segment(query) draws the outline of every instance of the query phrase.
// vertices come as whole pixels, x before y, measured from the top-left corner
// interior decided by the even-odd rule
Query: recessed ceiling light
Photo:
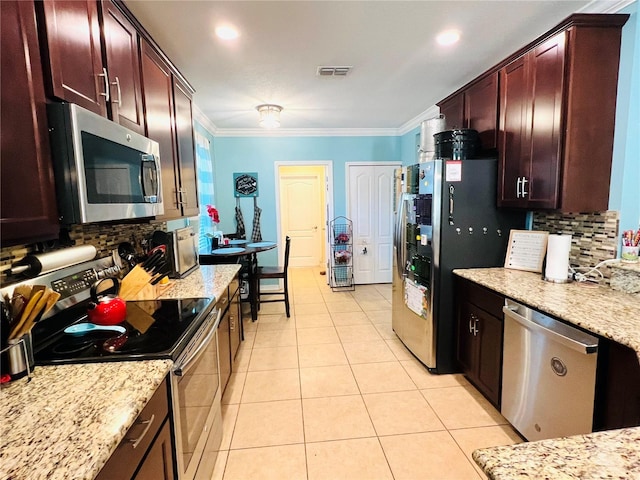
[[[436,40],[439,44],[443,46],[447,46],[452,45],[458,42],[460,38],[460,33],[456,30],[446,30],[437,35]]]
[[[239,37],[239,32],[233,26],[227,25],[219,26],[214,30],[216,34],[220,39],[227,40],[231,40],[235,39]]]

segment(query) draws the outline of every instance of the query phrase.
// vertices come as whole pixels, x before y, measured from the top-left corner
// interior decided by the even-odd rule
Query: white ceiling
[[[549,29],[573,12],[612,11],[622,3],[618,0],[504,1],[345,1],[153,1],[127,0],[126,4],[197,91],[193,102],[215,127],[218,135],[247,133],[245,129],[257,129],[258,114],[254,107],[265,102],[283,105],[282,130],[305,129],[310,132],[331,129],[364,129],[371,132],[401,133],[413,127],[426,116],[430,107],[487,69]],[[320,77],[315,74],[319,65],[348,65],[354,68],[346,78]],[[435,41],[436,34],[446,28],[457,28],[462,34],[460,42],[453,47],[439,47]],[[220,23],[231,23],[240,30],[240,38],[226,43],[216,38],[212,30]]]

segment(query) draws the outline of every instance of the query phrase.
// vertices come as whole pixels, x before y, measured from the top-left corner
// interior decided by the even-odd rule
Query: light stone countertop
[[[162,299],[174,299],[194,297],[199,297],[220,298],[223,290],[227,287],[241,268],[240,264],[222,264],[218,265],[202,265],[193,271],[186,277],[182,279],[170,281],[170,286],[161,292],[157,298]]]
[[[640,427],[622,429],[514,445],[480,449],[473,452],[473,457],[490,479],[499,480],[544,479],[640,479]],[[591,286],[579,283],[557,284],[543,281],[539,274],[501,268],[453,270],[456,274],[520,302],[634,349],[640,359],[640,295],[625,293],[602,286]]]
[[[604,286],[576,282],[560,284],[543,281],[540,274],[502,268],[479,268],[475,269],[454,269],[454,274],[472,281],[529,306],[627,346],[635,350],[640,360],[640,294],[631,294],[614,290]]]
[[[102,468],[170,370],[172,363],[169,359],[151,361],[115,362],[35,367],[30,383],[24,377],[0,389],[0,478],[15,480],[59,479],[64,480],[89,480],[94,478]]]
[[[172,367],[171,360],[152,360],[146,361],[92,363],[55,366],[37,366],[28,384],[25,377],[0,388],[0,479],[23,480],[58,479],[63,480],[91,480],[98,474]],[[176,298],[201,297],[218,298],[239,270],[239,265],[202,266],[183,279],[173,280],[161,293],[159,298]]]

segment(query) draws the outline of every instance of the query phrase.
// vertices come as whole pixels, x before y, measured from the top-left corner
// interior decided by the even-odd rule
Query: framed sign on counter
[[[541,273],[546,252],[548,237],[549,233],[545,231],[511,230],[505,259],[504,268],[514,269]]]
[[[258,197],[258,176],[257,172],[251,172],[247,173],[233,173],[234,188],[234,192],[235,197]]]

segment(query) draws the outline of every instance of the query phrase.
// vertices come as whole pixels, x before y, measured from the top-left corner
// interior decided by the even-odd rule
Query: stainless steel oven
[[[169,359],[173,361],[170,377],[173,434],[176,457],[177,479],[196,480],[211,478],[222,436],[221,405],[221,384],[219,371],[218,328],[222,313],[215,306],[215,300],[210,298],[192,298],[127,301],[127,318],[119,325],[125,329],[124,333],[107,330],[90,330],[80,335],[65,333],[69,326],[88,322],[87,311],[90,287],[97,279],[118,273],[110,257],[63,268],[23,282],[2,287],[0,295],[10,295],[18,285],[46,285],[62,295],[50,314],[44,317],[32,328],[35,366],[84,363],[160,359]],[[124,339],[116,348],[108,348],[115,336]]]
[[[217,332],[221,314],[220,310],[214,308],[176,361],[171,373],[171,386],[178,472],[178,478],[189,480],[211,478],[222,438],[221,395],[218,355],[218,345]]]

